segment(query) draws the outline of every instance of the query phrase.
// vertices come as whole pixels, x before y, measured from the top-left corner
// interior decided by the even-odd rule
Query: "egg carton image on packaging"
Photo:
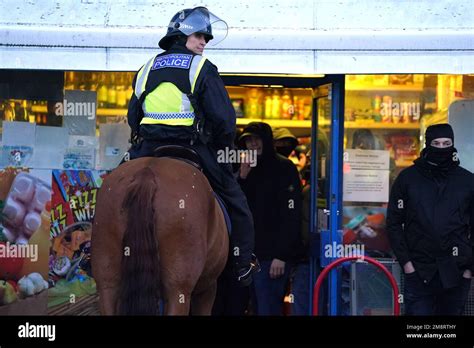
[[[27,244],[32,235],[41,227],[41,214],[45,208],[47,203],[51,198],[51,187],[38,178],[26,173],[19,173],[14,180],[4,204],[3,214],[5,218],[4,224],[4,236],[12,243],[23,244]]]

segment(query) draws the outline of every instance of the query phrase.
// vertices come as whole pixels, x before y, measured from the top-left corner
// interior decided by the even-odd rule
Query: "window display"
[[[424,143],[423,134],[427,127],[432,124],[448,122],[448,109],[459,100],[473,99],[474,95],[474,77],[467,75],[431,75],[409,74],[405,75],[346,75],[344,139],[345,156],[357,149],[362,153],[367,152],[367,156],[374,150],[389,152],[389,189],[401,170],[411,165],[419,155]],[[366,241],[372,236],[377,241],[379,231],[385,231],[386,200],[370,199],[375,196],[372,191],[354,195],[354,176],[344,158],[344,241],[364,244],[369,252],[381,253],[388,257],[388,249],[376,247],[377,243]],[[364,239],[354,237],[351,226],[355,217],[360,217],[353,213],[362,209],[377,210],[383,217],[379,224],[379,229],[373,229],[374,233],[365,235]],[[361,166],[367,163],[362,155],[359,160]],[[457,124],[454,119],[450,118],[449,123]],[[367,213],[366,219],[371,215]]]
[[[344,147],[353,149],[360,148],[389,151],[392,162],[391,175],[396,176],[400,170],[410,165],[419,154],[423,131],[429,124],[447,121],[448,107],[456,100],[473,98],[474,77],[467,75],[436,75],[406,74],[404,75],[346,75],[346,83],[344,117],[345,124]],[[89,120],[95,117],[95,134],[81,131],[69,133],[79,135],[100,135],[100,124],[122,124],[127,127],[127,105],[133,92],[132,88],[133,72],[105,72],[93,71],[89,72],[65,71],[64,76],[64,87],[63,100],[13,99],[0,99],[0,116],[2,123],[10,121],[34,123],[38,126],[65,126],[76,130],[80,119],[66,116],[76,115],[81,111]],[[329,135],[330,98],[317,97],[330,94],[328,88],[288,88],[278,85],[239,85],[241,86],[226,86],[238,118],[237,125],[241,128],[251,121],[260,120],[267,122],[274,128],[287,128],[299,138],[310,136],[313,98],[318,98],[319,128]],[[78,110],[87,100],[94,111],[91,115],[87,104],[84,109]],[[93,93],[93,97],[85,96],[86,91]],[[77,96],[78,91],[84,91],[82,96]]]

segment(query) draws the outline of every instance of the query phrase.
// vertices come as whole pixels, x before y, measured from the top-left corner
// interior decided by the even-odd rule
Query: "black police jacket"
[[[206,128],[211,134],[211,142],[215,148],[219,149],[228,146],[232,146],[235,135],[236,125],[236,115],[226,89],[215,65],[206,60],[197,79],[194,92],[198,106],[202,114],[206,121]],[[139,131],[140,136],[145,139],[174,142],[185,141],[189,141],[192,136],[192,132],[191,127],[161,125],[139,125],[143,116],[140,103],[134,93],[128,106],[128,122],[133,132]],[[160,79],[159,74],[166,73],[173,73],[173,70],[180,70],[175,68],[166,68],[150,71],[146,87],[157,88],[156,81]],[[186,48],[176,44],[164,54],[173,53],[177,53],[194,54]],[[132,85],[135,86],[136,75]]]
[[[429,282],[438,271],[445,289],[458,285],[464,270],[469,269],[474,271],[473,260],[474,236],[474,174],[457,165],[453,165],[443,176],[438,173],[421,157],[410,167],[402,171],[395,181],[391,191],[387,217],[387,228],[392,248],[401,266],[410,261],[414,264],[415,270],[425,283]]]

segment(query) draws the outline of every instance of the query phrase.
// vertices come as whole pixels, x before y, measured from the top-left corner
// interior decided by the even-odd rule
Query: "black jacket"
[[[260,260],[271,260],[275,258],[285,261],[293,261],[301,255],[302,242],[301,237],[301,207],[302,203],[301,188],[298,172],[295,165],[288,159],[277,154],[274,150],[271,127],[264,123],[252,123],[244,130],[244,134],[248,131],[261,137],[263,141],[263,154],[257,158],[257,165],[250,172],[245,180],[238,179],[246,196],[254,219],[255,235],[255,253]]]
[[[218,73],[217,67],[208,60],[206,60],[196,82],[194,93],[197,99],[197,103],[206,120],[206,125],[212,135],[211,142],[215,148],[220,149],[228,146],[232,146],[235,135],[236,123],[236,115],[223,82]],[[140,135],[145,139],[166,141],[181,140],[186,141],[190,140],[191,134],[189,127],[158,125],[139,125],[142,117],[141,106],[134,93],[128,106],[128,122],[133,132],[139,130]],[[147,90],[157,88],[153,83],[156,76],[166,70],[179,70],[175,68],[165,68],[167,69],[151,70],[148,78],[146,88]],[[186,48],[176,44],[169,50],[164,53],[177,53],[194,54]],[[133,82],[133,86],[135,89],[136,76]]]
[[[426,282],[430,281],[437,271],[445,288],[452,287],[458,285],[463,271],[467,269],[473,269],[474,224],[474,175],[456,164],[452,166],[442,175],[431,167],[424,159],[420,158],[410,167],[402,171],[395,181],[391,191],[387,217],[387,228],[392,248],[401,266],[411,260],[414,265],[415,269],[419,276]]]

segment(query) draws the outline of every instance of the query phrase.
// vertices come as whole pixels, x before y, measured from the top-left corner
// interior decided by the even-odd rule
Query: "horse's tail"
[[[125,197],[121,210],[127,215],[127,223],[123,239],[122,249],[124,253],[122,257],[121,276],[118,300],[118,315],[155,315],[159,313],[158,306],[160,297],[159,260],[154,202],[157,189],[157,184],[152,168],[146,167],[136,173],[134,179]]]

